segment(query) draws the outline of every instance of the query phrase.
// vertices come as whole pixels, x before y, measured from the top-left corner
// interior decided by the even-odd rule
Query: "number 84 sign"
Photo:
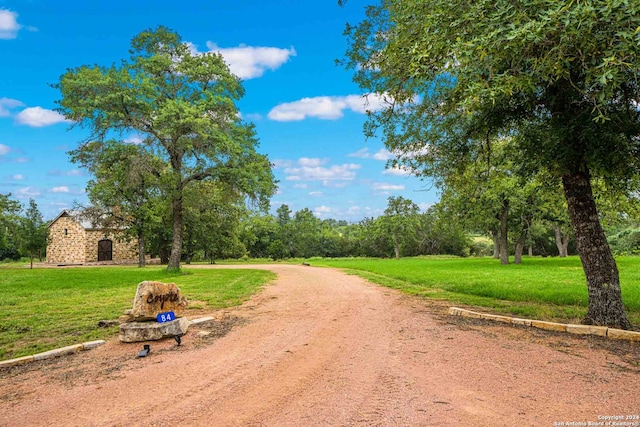
[[[157,321],[161,323],[172,321],[176,319],[174,312],[170,311],[171,312],[167,312],[159,313],[157,316]]]

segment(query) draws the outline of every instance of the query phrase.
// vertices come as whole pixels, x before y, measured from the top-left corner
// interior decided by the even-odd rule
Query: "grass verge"
[[[453,304],[463,304],[514,316],[578,324],[587,312],[588,298],[584,274],[578,257],[558,258],[526,258],[521,265],[503,265],[491,258],[470,258],[420,257],[396,260],[392,259],[313,259],[312,264],[341,268],[377,284],[401,290],[406,293],[424,297],[449,301]],[[623,298],[630,321],[636,326],[640,326],[640,257],[622,257],[617,260],[619,266]]]
[[[194,301],[191,310],[220,308],[239,305],[276,276],[272,272],[253,270],[184,270],[180,273],[167,273],[165,267],[152,267],[141,269],[134,267],[106,267],[101,268],[30,269],[18,268],[2,268],[0,279],[0,360],[32,354],[63,346],[99,339],[106,339],[117,333],[118,327],[100,328],[96,325],[101,320],[115,320],[127,309],[131,308],[137,284],[145,280],[155,280],[176,283],[188,300]]]

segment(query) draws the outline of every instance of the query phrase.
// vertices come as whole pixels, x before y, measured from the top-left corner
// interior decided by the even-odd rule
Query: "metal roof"
[[[72,218],[82,226],[86,230],[98,229],[99,227],[89,219],[85,216],[84,216],[82,211],[76,210],[63,210],[56,218],[49,223],[49,227],[59,219],[59,218],[67,216]]]

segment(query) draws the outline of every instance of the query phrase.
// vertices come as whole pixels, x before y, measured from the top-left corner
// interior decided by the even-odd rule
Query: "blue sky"
[[[339,7],[336,0],[266,0],[148,1],[100,1],[0,0],[0,193],[10,193],[24,204],[33,197],[46,219],[52,219],[63,209],[72,207],[74,202],[86,203],[85,188],[88,175],[69,161],[67,152],[87,136],[81,129],[69,130],[69,125],[53,109],[60,93],[48,85],[55,83],[67,68],[95,64],[107,66],[128,56],[129,41],[141,31],[163,25],[179,33],[192,49],[202,52],[214,50],[222,53],[234,73],[243,78],[246,95],[239,103],[242,117],[255,123],[260,141],[259,150],[275,164],[274,173],[279,182],[279,191],[272,199],[272,210],[285,203],[294,211],[309,207],[318,217],[356,221],[383,213],[389,196],[402,196],[412,200],[424,209],[437,201],[437,194],[427,183],[398,171],[384,169],[390,154],[379,140],[363,138],[362,126],[365,119],[363,94],[351,80],[352,74],[334,63],[343,56],[347,46],[342,33],[347,22],[355,24],[363,18],[366,1],[350,0],[345,7]],[[376,97],[370,99],[369,108],[375,108]]]

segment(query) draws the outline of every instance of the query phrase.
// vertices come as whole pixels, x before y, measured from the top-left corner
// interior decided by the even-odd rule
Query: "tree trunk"
[[[555,240],[559,253],[559,257],[568,257],[568,251],[569,237],[567,234],[563,233],[559,225],[555,223],[554,228]]]
[[[500,246],[499,231],[495,232],[492,231],[491,234],[492,237],[494,242],[494,251],[493,258],[496,259],[500,259]]]
[[[164,265],[168,265],[169,261],[169,254],[166,248],[164,247],[160,247],[159,250],[158,256],[159,256],[161,264]]]
[[[182,250],[183,230],[183,215],[182,194],[177,194],[173,196],[172,204],[173,226],[173,232],[172,247],[167,268],[167,271],[176,271],[180,270],[180,263]]]
[[[514,261],[515,264],[522,264],[522,257],[527,239],[529,235],[530,226],[532,221],[532,217],[523,217],[521,223],[521,230],[516,243]],[[531,247],[528,248],[531,250]]]
[[[141,232],[138,235],[138,267],[143,269],[146,265],[146,245],[144,236]]]
[[[526,238],[526,234],[522,234],[518,239],[516,243],[515,249],[514,262],[516,264],[521,264],[522,262],[522,257],[525,245]]]
[[[563,249],[563,253],[565,257],[568,256],[569,237],[569,235],[565,234],[564,235],[564,236],[562,244]]]
[[[589,300],[588,312],[582,323],[586,324],[613,327],[613,328],[630,329],[631,325],[627,317],[622,300],[618,269],[602,228],[600,224],[596,206],[593,196],[589,171],[567,174],[562,177],[564,191],[575,236],[577,249],[581,260],[586,278]]]
[[[528,253],[529,257],[533,257],[533,245],[530,244],[528,247]]]
[[[509,206],[509,200],[504,198],[502,208],[500,214],[500,260],[503,265],[509,264],[508,251],[508,230],[507,226]]]
[[[395,258],[398,259],[400,258],[399,241],[398,234],[396,233],[394,233],[393,238],[394,242],[394,246]]]

